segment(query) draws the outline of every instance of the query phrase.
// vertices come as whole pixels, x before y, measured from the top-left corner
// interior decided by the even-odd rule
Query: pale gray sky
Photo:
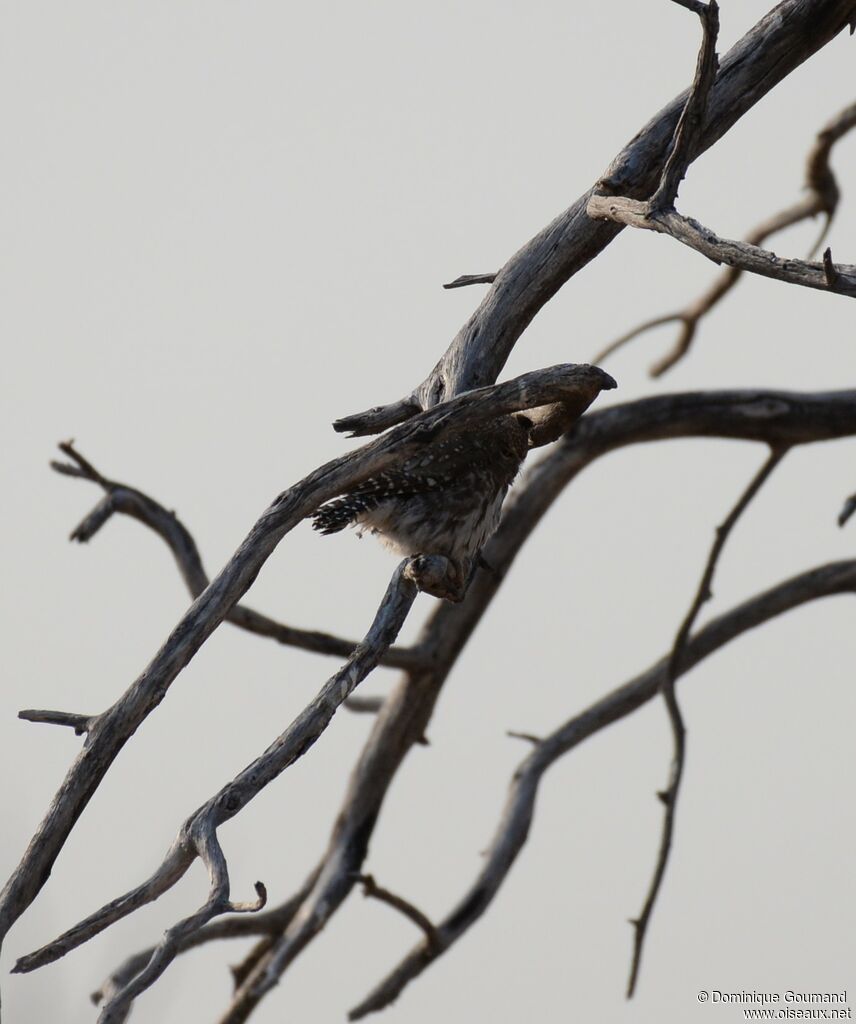
[[[67,544],[67,533],[98,498],[93,488],[47,471],[56,441],[72,437],[103,472],[139,487],[178,511],[216,571],[275,493],[348,445],[328,427],[335,417],[396,398],[422,379],[480,298],[481,288],[445,293],[439,285],[461,273],[491,271],[591,184],[628,137],[690,81],[700,31],[696,19],[672,4],[435,3],[151,2],[3,4],[0,104],[5,143],[1,318],[7,355],[2,384],[6,651],[0,732],[0,875],[12,871],[80,743],[69,731],[17,722],[19,707],[101,711],[135,678],[188,603],[165,545],[133,521],[115,520],[86,549]],[[545,779],[529,844],[488,915],[387,1012],[384,1021],[424,1024],[438,1020],[740,1021],[739,1008],[697,1005],[698,989],[856,989],[853,965],[854,634],[851,601],[837,597],[780,619],[711,658],[681,684],[690,746],[673,860],[651,929],[637,1000],[623,1001],[631,934],[655,857],[670,742],[664,711],[652,705],[563,759]],[[449,682],[430,730],[431,746],[411,753],[386,803],[366,868],[436,918],[469,886],[524,748],[505,729],[544,733],[665,651],[693,592],[714,529],[765,454],[755,446],[697,440],[622,450],[587,470],[534,535]],[[37,975],[8,977],[11,963],[149,874],[187,813],[262,750],[314,693],[335,665],[224,628],[215,634],[120,756],[71,837],[40,897],[10,935],[3,953],[3,999],[9,1022],[94,1020],[87,995],[120,960],[202,902],[205,879],[197,868],[168,896]],[[846,299],[748,280],[702,328],[692,356],[662,382],[650,383],[644,369],[672,340],[668,329],[641,339],[606,365],[621,385],[598,404],[685,388],[763,386],[814,389],[852,386],[852,311]],[[853,40],[842,36],[781,85],[689,172],[680,208],[731,237],[799,195],[804,155],[819,125],[853,99]],[[669,239],[626,232],[552,301],[519,342],[505,375],[564,361],[583,361],[636,321],[681,305],[716,271]],[[853,554],[856,532],[834,526],[842,498],[856,487],[854,441],[791,453],[741,524],[722,561],[712,613],[805,567]],[[275,902],[288,896],[320,853],[369,720],[342,713],[316,748],[221,832],[239,900],[262,878]],[[362,635],[395,563],[379,545],[349,536],[321,539],[304,526],[288,537],[252,589],[251,604],[294,624]],[[257,1013],[256,1022],[339,1020],[418,938],[408,921],[355,895]],[[137,1004],[134,1021],[213,1021],[226,1001],[243,942],[187,954]],[[839,258],[853,260],[856,134],[834,151],[845,199],[829,241]],[[721,53],[765,12],[768,0],[722,0]],[[779,252],[802,256],[817,232],[810,224],[776,239]],[[378,672],[362,692],[383,693],[393,676]],[[408,636],[432,603],[421,597]]]

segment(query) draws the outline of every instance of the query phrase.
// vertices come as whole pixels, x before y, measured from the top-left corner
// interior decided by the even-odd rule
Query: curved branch
[[[111,993],[99,1015],[98,1024],[122,1024],[126,1019],[134,999],[153,984],[164,972],[175,957],[186,946],[186,942],[216,916],[227,913],[252,913],[263,909],[267,898],[265,887],[258,881],[255,886],[258,899],[249,903],[237,904],[229,900],[230,885],[226,861],[214,829],[204,823],[194,830],[193,841],[196,855],[205,862],[209,875],[209,896],[205,903],[193,914],[170,927],[144,967],[121,987]]]
[[[405,987],[457,941],[487,909],[497,893],[528,836],[538,787],[545,771],[563,755],[609,725],[629,715],[658,694],[667,675],[670,655],[665,656],[643,673],[600,699],[540,742],[514,773],[505,806],[479,875],[456,906],[436,928],[437,939],[433,949],[426,939],[419,943],[381,983],[348,1015],[354,1021],[391,1004]],[[828,564],[794,577],[746,601],[710,622],[689,641],[676,671],[679,678],[706,657],[745,632],[807,602],[837,594],[856,592],[856,560]]]
[[[374,898],[397,910],[419,928],[424,934],[427,941],[432,945],[436,942],[436,930],[428,917],[413,904],[407,900],[378,885],[372,875],[368,874],[359,875],[357,880],[363,886],[364,896]]]
[[[832,280],[824,263],[781,258],[768,250],[743,242],[722,238],[692,218],[684,217],[673,209],[660,211],[653,209],[648,202],[616,197],[594,195],[587,206],[590,216],[666,234],[718,264],[724,263],[736,268],[787,283],[856,298],[856,265],[835,264],[835,274]]]
[[[308,892],[314,884],[317,875],[314,871],[296,894],[275,908],[212,921],[198,930],[180,937],[176,944],[176,955],[216,940],[276,934],[288,925]],[[145,968],[158,948],[152,946],[128,957],[91,996],[93,1003],[97,1004],[111,999]]]

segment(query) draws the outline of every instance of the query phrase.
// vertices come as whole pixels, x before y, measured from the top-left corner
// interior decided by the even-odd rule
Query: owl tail
[[[378,502],[377,495],[353,494],[335,500],[324,505],[312,515],[312,525],[314,529],[325,535],[333,534],[354,523],[361,514],[375,507]]]

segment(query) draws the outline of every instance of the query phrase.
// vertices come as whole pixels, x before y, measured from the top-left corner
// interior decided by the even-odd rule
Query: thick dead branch
[[[348,1015],[354,1021],[385,1007],[397,999],[406,986],[447,950],[477,921],[493,901],[527,839],[540,781],[548,767],[589,737],[630,714],[659,694],[668,670],[671,652],[644,672],[591,705],[540,742],[513,774],[506,802],[479,875],[447,917],[436,926],[437,942],[432,949],[424,939],[404,957],[397,967]],[[805,603],[836,594],[856,592],[856,560],[829,564],[791,578],[711,621],[688,642],[676,672],[680,677],[709,655],[742,634]]]
[[[667,787],[658,795],[665,808],[660,846],[654,871],[640,916],[631,922],[634,929],[633,952],[626,997],[631,998],[635,991],[647,929],[665,874],[673,841],[676,811],[685,762],[686,730],[675,690],[677,675],[692,630],[703,606],[712,596],[712,583],[718,562],[730,534],[738,520],[786,453],[787,448],[775,447],[762,465],[717,531],[693,601],[677,632],[662,684],[661,692],[666,706],[673,737],[673,755]]]
[[[602,388],[614,386],[614,381],[604,372],[590,366],[562,366],[526,374],[494,387],[479,389],[419,415],[355,452],[329,462],[280,495],[263,514],[222,571],[189,608],[148,667],[117,702],[94,721],[87,742],[71,767],[19,865],[0,894],[0,941],[35,897],[50,874],[50,870],[69,833],[116,756],[141,723],[160,703],[175,678],[252,584],[260,569],[286,533],[327,500],[412,453],[447,431],[467,429],[482,420],[549,403],[578,403],[584,394],[591,403]],[[357,647],[349,665],[363,664],[366,660],[365,644]],[[380,658],[388,643],[376,652]]]
[[[712,231],[691,218],[684,217],[673,210],[659,211],[652,210],[649,203],[625,198],[602,196],[592,196],[588,207],[591,217],[609,219],[616,222],[665,234],[700,253],[715,263],[727,265],[790,284],[856,297],[856,265],[836,265],[834,275],[830,275],[824,263],[782,258],[767,250],[743,242],[721,238]]]
[[[807,219],[821,216],[825,219],[820,234],[806,257],[810,260],[824,239],[832,223],[840,198],[840,191],[830,164],[832,146],[856,125],[856,104],[850,104],[821,129],[807,157],[805,177],[805,196],[795,203],[759,223],[743,239],[749,245],[760,246],[774,234]],[[599,363],[645,331],[670,323],[679,323],[681,327],[672,349],[650,366],[651,377],[659,377],[683,358],[690,349],[700,322],[730,291],[742,276],[742,268],[730,265],[701,295],[682,310],[652,318],[638,325],[616,339],[598,353],[594,362]]]
[[[518,339],[540,309],[577,272],[600,253],[618,234],[622,226],[616,222],[591,220],[586,211],[591,196],[597,192],[643,199],[657,187],[688,94],[684,92],[648,123],[615,158],[600,181],[530,241],[501,268],[487,294],[426,379],[406,399],[337,421],[336,428],[361,434],[374,432],[412,415],[415,407],[428,408],[457,394],[496,379]],[[737,121],[784,78],[852,22],[856,8],[855,0],[784,0],[756,24],[724,57],[709,96],[702,134],[690,154],[691,161],[717,142]]]

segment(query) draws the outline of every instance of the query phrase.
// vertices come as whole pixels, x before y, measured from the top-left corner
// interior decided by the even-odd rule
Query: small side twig
[[[846,499],[837,520],[839,527],[843,527],[847,522],[856,510],[856,492]]]
[[[333,428],[336,432],[346,433],[351,437],[365,436],[382,432],[405,421],[421,411],[421,405],[413,395],[409,395],[388,405],[374,407],[364,412],[347,416],[334,421]]]
[[[534,747],[542,742],[542,738],[530,733],[510,730],[506,730],[506,737],[518,739],[531,743]]]
[[[380,697],[355,695],[348,698],[344,703],[345,709],[357,714],[377,714],[383,706],[384,699]]]
[[[631,998],[635,991],[647,929],[665,875],[674,834],[675,815],[685,762],[686,746],[686,731],[675,691],[675,685],[693,626],[703,606],[712,596],[711,585],[718,561],[732,529],[765,482],[787,452],[787,447],[771,447],[769,456],[754,476],[722,524],[717,528],[715,538],[693,601],[677,632],[660,690],[668,712],[674,746],[668,784],[658,795],[665,807],[660,846],[653,876],[639,917],[631,920],[634,930],[633,953],[626,997]]]
[[[358,874],[357,879],[363,887],[364,896],[374,898],[394,908],[414,923],[425,935],[430,948],[435,950],[439,942],[439,937],[435,926],[426,915],[411,903],[403,898],[378,885],[371,874]]]
[[[823,254],[822,260],[825,278],[828,286],[831,290],[835,290],[838,283],[839,275],[832,258],[831,248],[827,247]]]
[[[447,290],[455,289],[477,284],[491,284],[495,281],[497,274],[495,273],[482,274],[462,275],[450,282],[443,284],[443,288]]]
[[[203,818],[193,841],[197,855],[204,861],[209,873],[210,884],[208,900],[195,913],[178,922],[168,929],[146,965],[123,986],[112,993],[105,1003],[98,1019],[98,1024],[120,1024],[126,1020],[134,999],[153,984],[181,951],[188,938],[217,916],[228,913],[252,913],[260,911],[266,903],[267,895],[264,885],[260,882],[255,883],[256,897],[254,901],[236,903],[229,899],[229,879],[226,861],[216,835],[216,827]]]
[[[18,712],[18,718],[30,722],[57,725],[72,728],[76,735],[83,735],[89,731],[97,716],[86,715],[52,710],[26,709]]]
[[[278,906],[249,915],[245,914],[221,918],[213,921],[179,941],[177,951],[181,953],[214,941],[263,936],[269,941],[289,924],[316,880],[318,873],[317,869],[311,873],[297,892]],[[108,1001],[147,965],[157,949],[152,946],[128,956],[91,995],[92,1002],[97,1005],[104,1001]]]
[[[663,169],[657,189],[649,202],[653,210],[667,209],[673,207],[681,181],[684,177],[703,130],[709,95],[717,74],[718,64],[715,48],[719,27],[718,5],[715,0],[704,3],[693,0],[672,0],[674,2],[698,15],[702,22],[703,38],[697,61],[693,82],[673,137],[671,149]]]

